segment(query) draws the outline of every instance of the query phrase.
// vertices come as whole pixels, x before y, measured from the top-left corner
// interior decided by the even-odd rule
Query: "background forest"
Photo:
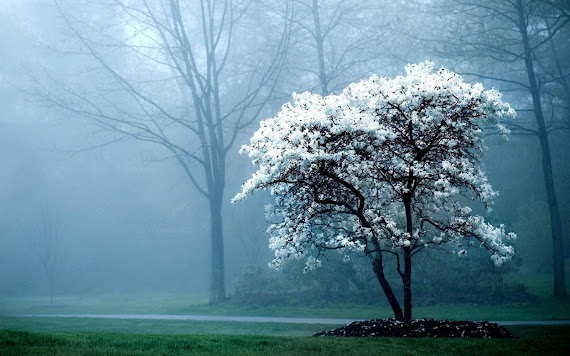
[[[121,294],[198,296],[203,302],[243,305],[316,305],[345,303],[387,305],[368,263],[355,255],[348,264],[334,251],[325,256],[322,267],[303,275],[303,262],[288,264],[283,271],[271,270],[264,212],[273,197],[261,194],[236,205],[229,202],[255,169],[238,151],[265,118],[274,116],[294,92],[310,91],[324,95],[340,92],[347,85],[376,73],[382,77],[402,74],[404,65],[428,60],[461,74],[467,81],[498,89],[517,112],[517,118],[505,124],[512,132],[507,142],[489,132],[484,165],[491,184],[500,194],[487,219],[517,233],[514,260],[496,268],[485,252],[472,248],[465,257],[429,250],[417,256],[413,278],[415,305],[529,302],[548,296],[565,296],[570,250],[570,159],[570,3],[566,0],[396,0],[383,2],[363,0],[246,0],[242,1],[114,0],[85,1],[3,0],[0,4],[0,184],[0,297],[13,298],[40,296],[52,304],[66,296]],[[396,269],[385,268],[389,278],[396,280]]]

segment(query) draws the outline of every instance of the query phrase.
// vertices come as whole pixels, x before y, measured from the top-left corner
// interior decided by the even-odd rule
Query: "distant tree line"
[[[188,182],[206,203],[210,218],[208,238],[211,254],[210,302],[219,303],[226,297],[224,226],[230,228],[222,207],[230,198],[225,192],[228,160],[259,120],[273,115],[282,102],[288,101],[291,92],[309,90],[325,95],[338,92],[348,84],[375,73],[386,75],[398,74],[403,64],[431,59],[470,79],[482,81],[502,90],[519,115],[508,126],[514,133],[539,141],[553,247],[554,295],[565,295],[564,256],[564,232],[552,163],[551,137],[555,133],[567,134],[570,127],[570,8],[566,0],[528,0],[496,1],[485,0],[397,1],[388,2],[344,0],[193,1],[171,0],[77,2],[53,0],[67,35],[73,39],[53,46],[73,60],[78,77],[32,73],[36,94],[75,117],[82,117],[115,134],[114,139],[130,138],[156,145],[185,172]]]

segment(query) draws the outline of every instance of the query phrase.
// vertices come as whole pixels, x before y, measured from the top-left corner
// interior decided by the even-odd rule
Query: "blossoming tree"
[[[247,146],[243,146],[241,152],[248,154],[258,169],[244,185],[233,201],[239,201],[258,189],[270,189],[276,202],[268,211],[272,222],[270,226],[270,247],[276,252],[271,266],[278,268],[289,259],[306,258],[306,270],[320,265],[319,255],[323,250],[336,249],[349,260],[349,253],[364,253],[370,260],[378,280],[393,310],[396,319],[410,321],[412,316],[412,257],[422,249],[445,244],[462,256],[470,246],[479,246],[489,251],[494,262],[499,265],[513,256],[514,251],[507,241],[516,237],[515,233],[506,233],[503,224],[496,228],[474,213],[465,201],[478,200],[488,209],[496,195],[481,168],[480,159],[485,149],[483,142],[484,127],[492,122],[504,136],[509,133],[499,122],[504,118],[514,116],[514,112],[495,90],[484,90],[481,84],[472,85],[464,82],[460,76],[444,68],[434,71],[431,61],[405,67],[406,75],[391,79],[374,76],[349,86],[339,95],[321,96],[309,93],[293,94],[294,102],[286,104],[275,117],[263,121]],[[403,310],[384,274],[383,256],[386,252],[395,255],[404,290]]]

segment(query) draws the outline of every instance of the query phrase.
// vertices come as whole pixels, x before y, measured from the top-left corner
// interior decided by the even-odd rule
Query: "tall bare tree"
[[[82,82],[74,86],[64,81],[51,78],[52,83],[41,83],[36,79],[37,93],[63,109],[86,118],[119,135],[118,139],[131,138],[159,145],[181,166],[192,185],[207,201],[210,219],[211,278],[209,303],[220,303],[225,297],[224,248],[222,207],[226,177],[226,162],[228,153],[243,129],[257,120],[270,99],[282,67],[289,40],[289,2],[282,2],[280,11],[274,12],[254,1],[210,0],[144,0],[140,1],[112,0],[99,9],[107,10],[107,17],[100,15],[96,17],[70,10],[70,3],[54,2],[76,46],[75,53],[86,58],[99,77],[91,83]],[[269,28],[256,28],[254,13],[263,15]]]
[[[441,5],[428,4],[439,14],[447,15],[442,23],[447,30],[442,32],[444,36],[427,40],[440,50],[439,55],[452,57],[457,63],[465,62],[478,65],[478,71],[469,71],[462,73],[493,81],[503,89],[526,93],[526,97],[520,103],[522,113],[529,112],[532,120],[527,122],[518,119],[510,125],[519,133],[536,136],[540,142],[545,190],[549,210],[553,251],[553,263],[554,277],[553,290],[555,296],[566,296],[562,225],[552,166],[552,160],[549,134],[560,126],[555,126],[557,120],[548,120],[546,104],[548,100],[548,85],[555,77],[563,87],[569,72],[561,67],[558,73],[553,76],[540,70],[544,57],[540,54],[557,49],[553,46],[560,45],[560,34],[568,30],[570,20],[568,9],[563,6],[565,2],[542,0],[454,0],[437,2]],[[554,106],[550,105],[548,109],[552,118],[561,117],[561,111],[556,112]],[[568,37],[562,43],[568,43]],[[549,55],[547,60],[553,59]]]
[[[320,0],[293,0],[293,34],[290,61],[286,66],[294,75],[297,84],[301,83],[302,87],[295,90],[317,90],[323,95],[342,89],[349,83],[361,78],[378,69],[378,63],[387,58],[393,59],[393,53],[387,50],[388,34],[394,21],[391,16],[392,4],[379,4],[373,1],[337,0],[326,1]]]

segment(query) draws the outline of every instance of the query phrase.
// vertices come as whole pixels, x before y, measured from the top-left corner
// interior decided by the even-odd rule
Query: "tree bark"
[[[404,248],[404,272],[402,276],[403,285],[404,289],[404,320],[406,323],[410,323],[412,316],[412,300],[411,277],[412,270],[411,251],[409,248]]]
[[[404,271],[401,275],[403,283],[404,293],[404,319],[405,323],[410,323],[412,316],[412,293],[411,284],[412,264],[411,257],[412,251],[411,247],[404,247]],[[407,231],[411,240],[412,235],[413,231],[411,205],[411,197],[406,196],[404,199],[404,203],[406,215],[406,219]]]
[[[404,321],[404,316],[402,310],[396,297],[391,287],[384,274],[383,267],[382,255],[379,250],[369,254],[372,263],[373,269],[384,293],[393,311],[395,319],[399,321]]]
[[[553,178],[550,148],[548,134],[545,123],[540,100],[540,91],[536,79],[525,17],[523,1],[517,0],[517,9],[520,33],[524,50],[524,58],[529,84],[538,131],[542,154],[542,162],[545,187],[551,222],[551,231],[553,246],[554,288],[554,296],[566,296],[563,243],[560,214],[555,189]]]
[[[210,200],[210,221],[211,243],[211,272],[210,285],[209,304],[217,304],[223,302],[225,299],[225,275],[224,252],[223,226],[222,223],[222,203],[223,189],[217,188]]]

